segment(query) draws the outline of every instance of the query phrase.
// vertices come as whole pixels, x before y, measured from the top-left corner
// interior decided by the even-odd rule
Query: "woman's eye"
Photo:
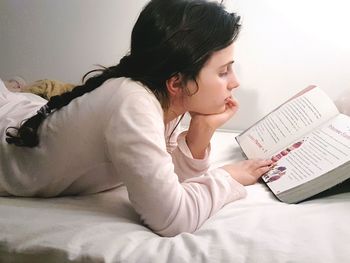
[[[220,77],[224,77],[227,76],[231,71],[232,73],[233,68],[233,64],[232,66],[233,63],[231,63],[223,70],[225,71],[220,72],[219,75]]]

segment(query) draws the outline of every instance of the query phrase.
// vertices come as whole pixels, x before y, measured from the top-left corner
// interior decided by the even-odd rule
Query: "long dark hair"
[[[169,99],[165,81],[180,72],[184,82],[191,80],[196,80],[198,73],[213,53],[231,44],[237,36],[240,28],[239,18],[236,14],[227,12],[221,4],[202,0],[151,0],[144,8],[140,14],[132,31],[130,52],[120,60],[119,64],[106,68],[91,71],[100,73],[89,78],[84,84],[77,86],[71,91],[53,97],[33,116],[22,123],[19,128],[15,127],[8,127],[6,141],[17,146],[34,147],[39,144],[38,128],[44,119],[49,115],[68,104],[74,99],[100,86],[107,80],[111,78],[126,77],[142,83],[148,87],[155,95],[165,110],[169,107]]]

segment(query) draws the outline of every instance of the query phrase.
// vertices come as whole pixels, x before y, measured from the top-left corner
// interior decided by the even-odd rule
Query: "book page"
[[[275,166],[267,173],[263,175],[263,179],[275,194],[279,193],[304,183],[332,170],[350,160],[350,117],[340,114],[321,127],[303,137],[283,150],[274,154],[272,158],[274,158],[276,162]]]
[[[302,136],[338,114],[337,108],[328,96],[320,89],[316,87],[299,96],[295,97],[279,107],[271,113],[248,129],[236,138],[242,149],[248,158],[267,158],[276,151],[285,147]]]

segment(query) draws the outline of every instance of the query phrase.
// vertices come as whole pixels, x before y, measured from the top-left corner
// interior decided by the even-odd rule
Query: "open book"
[[[267,173],[262,178],[267,185],[280,201],[288,203],[297,203],[332,187],[350,178],[350,117],[340,113],[331,99],[319,88],[315,86],[309,86],[273,111],[236,137],[237,142],[248,159],[257,158],[271,159],[275,161],[273,168]]]

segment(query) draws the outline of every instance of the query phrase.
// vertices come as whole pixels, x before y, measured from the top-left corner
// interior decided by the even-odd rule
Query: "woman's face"
[[[234,46],[232,43],[231,45],[221,50],[214,52],[202,69],[201,69],[197,78],[197,85],[195,81],[188,81],[186,85],[192,95],[184,96],[184,104],[183,104],[187,111],[202,114],[214,114],[224,112],[226,108],[226,102],[227,98],[232,98],[231,90],[239,86],[233,67],[234,50]]]

